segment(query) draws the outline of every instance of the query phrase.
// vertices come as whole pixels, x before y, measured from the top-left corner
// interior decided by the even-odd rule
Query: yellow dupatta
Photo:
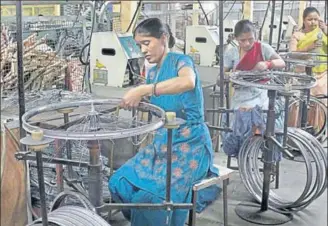
[[[324,34],[321,30],[320,28],[317,28],[312,31],[304,34],[306,35],[298,41],[297,48],[299,49],[307,47],[317,40],[317,36],[319,32],[322,32],[323,35],[322,42],[323,44],[321,48],[320,49],[320,54],[327,54],[327,35]],[[313,70],[314,73],[321,73],[325,71],[327,71],[327,64],[321,64],[314,67]],[[319,59],[317,60],[323,61],[327,61],[327,57],[322,56],[317,58]]]

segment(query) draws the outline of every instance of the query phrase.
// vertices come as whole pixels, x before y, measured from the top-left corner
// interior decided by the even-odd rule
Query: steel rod
[[[284,0],[281,0],[281,6],[280,21],[279,26],[278,39],[277,48],[277,52],[279,52],[281,39],[282,33],[282,25],[283,21],[284,7]]]
[[[165,203],[161,204],[153,203],[154,204],[148,203],[111,203],[107,204],[107,203],[99,207],[96,207],[96,209],[100,212],[113,209],[133,209],[131,208],[138,209],[149,209],[154,210],[167,209],[168,207],[174,210],[175,209],[191,209],[193,208],[193,204],[191,203]]]
[[[88,167],[90,163],[71,160],[70,160],[59,158],[48,157],[42,156],[42,160],[45,162],[55,164],[70,165],[78,167]],[[36,160],[36,156],[32,154],[26,154],[26,152],[19,152],[15,154],[17,160],[31,160],[35,161]]]
[[[76,4],[90,4],[91,1],[86,1],[88,0],[82,1],[75,0],[73,1],[67,1],[69,0],[63,1],[26,1],[24,0],[24,5],[59,5]],[[1,1],[1,5],[3,6],[10,5],[14,5],[18,2],[16,1]],[[111,3],[120,3],[120,1],[114,1]]]
[[[310,98],[310,89],[304,89],[302,93],[303,95],[303,102],[301,99],[302,104],[300,104],[300,108],[299,112],[301,112],[300,121],[301,121],[300,124],[301,128],[306,129],[308,117],[308,105]],[[312,76],[312,67],[306,67],[306,74],[310,76]]]
[[[170,202],[171,200],[171,178],[172,168],[171,170],[172,164],[172,134],[173,136],[172,131],[173,133],[172,129],[168,129],[167,152],[167,167],[166,184],[166,202]]]
[[[41,151],[37,151],[36,154],[37,168],[38,180],[40,196],[41,209],[42,223],[43,226],[48,226],[47,210],[46,201],[45,189],[44,180],[43,168],[42,159],[42,153]]]
[[[236,111],[233,109],[217,108],[213,108],[215,109],[206,109],[207,112],[211,112],[224,113],[233,113]],[[263,113],[267,113],[268,111],[266,110],[262,110]]]
[[[272,0],[272,4],[271,17],[270,31],[269,36],[269,45],[272,45],[273,37],[274,22],[275,14],[275,7],[276,1],[274,0]]]
[[[289,109],[290,96],[288,95],[286,95],[285,98],[284,116],[284,120],[283,135],[283,147],[286,147],[287,143],[287,139],[288,125]]]
[[[223,17],[224,11],[223,13],[224,5],[224,1],[219,1],[219,38],[220,44],[219,48],[220,60],[220,107],[223,107],[224,105],[224,30]]]
[[[102,186],[102,173],[101,169],[100,152],[100,147],[98,143],[98,141],[90,141],[88,142],[88,146],[90,153],[90,161],[89,170],[88,175],[89,173],[89,179],[88,188],[89,198],[93,206],[97,207],[102,205],[102,195],[103,191]]]
[[[67,159],[71,160],[72,159],[71,142],[70,140],[67,140],[65,145],[66,149]],[[74,172],[73,169],[71,165],[68,165],[68,176],[71,180],[74,176]],[[63,113],[64,117],[64,124],[67,125],[68,125],[69,121],[69,117],[68,113]]]
[[[327,1],[325,1],[325,5],[324,18],[326,25],[328,23],[328,19],[327,15],[328,7]]]
[[[274,160],[273,157],[274,142],[270,139],[266,139],[266,147],[264,151],[264,170],[263,187],[262,198],[261,207],[261,211],[265,211],[268,210],[269,202],[270,180],[271,171]],[[275,103],[277,92],[277,91],[272,90],[268,90],[269,103],[268,112],[268,113],[265,136],[268,138],[274,136],[275,122]]]
[[[59,193],[64,191],[64,183],[63,178],[64,178],[63,174],[64,170],[63,169],[63,165],[61,164],[56,164],[56,180],[58,192],[59,195]],[[60,142],[59,140],[55,140],[56,157],[58,158],[62,158],[62,153],[59,147],[60,147]]]
[[[230,84],[229,82],[226,82],[225,94],[226,98],[226,109],[230,109]],[[226,114],[227,126],[228,127],[230,127],[230,114],[227,112]]]
[[[22,18],[22,2],[21,0],[17,0],[16,2],[15,0],[16,6],[16,32],[17,54],[17,65],[18,85],[18,89],[19,111],[19,116],[20,134],[20,138],[26,137],[26,133],[22,126],[23,125],[23,121],[22,116],[24,115],[25,111],[25,97],[24,90],[25,92],[24,85],[24,77],[23,56],[23,39]],[[24,145],[20,145],[21,151],[23,151]]]

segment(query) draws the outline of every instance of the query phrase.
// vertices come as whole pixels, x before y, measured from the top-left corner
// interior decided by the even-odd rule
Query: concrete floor
[[[302,191],[305,184],[305,177],[306,177],[304,164],[284,159],[281,163],[280,168],[280,188],[275,191],[281,197],[287,198],[289,200],[295,200]],[[230,183],[228,187],[228,226],[252,226],[257,224],[248,223],[237,216],[235,210],[236,205],[243,201],[252,201],[253,199],[244,186],[240,178],[238,171],[236,171],[230,180]],[[309,206],[306,209],[295,214],[293,220],[283,225],[289,226],[327,226],[327,194],[325,191],[323,195],[316,200]],[[223,208],[222,197],[217,200],[201,213],[202,214],[197,214],[196,226],[214,226],[223,225]],[[111,226],[127,226],[132,225],[127,221],[126,221],[120,213],[111,221]],[[227,159],[225,154],[220,152],[221,153],[215,153],[214,163],[219,165],[226,166],[226,161]],[[236,165],[235,161],[232,165]]]

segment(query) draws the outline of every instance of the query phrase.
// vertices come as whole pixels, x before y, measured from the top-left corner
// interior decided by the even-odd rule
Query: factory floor
[[[281,197],[287,198],[289,200],[295,200],[301,193],[304,187],[306,177],[304,164],[297,162],[284,159],[280,165],[280,188],[275,192]],[[327,192],[324,192],[321,197],[320,197],[304,210],[294,214],[293,220],[282,225],[289,226],[327,226]],[[236,171],[230,180],[230,183],[228,187],[228,226],[255,226],[256,224],[246,222],[236,215],[235,211],[236,205],[243,201],[253,201],[252,197],[245,188],[240,178],[238,171]],[[196,226],[214,226],[223,225],[223,211],[222,196],[201,213],[202,214],[197,214]],[[131,225],[128,221],[124,220],[123,215],[117,214],[111,222],[111,226],[127,226]],[[226,161],[227,159],[225,153],[220,152],[215,154],[214,163],[219,165],[226,166]],[[236,165],[236,162],[232,161],[233,165]]]
[[[303,190],[304,188],[306,178],[305,165],[301,163],[284,159],[280,165],[280,188],[276,192],[278,196],[292,201],[297,199]],[[245,188],[240,178],[238,171],[236,171],[230,180],[230,183],[228,187],[228,226],[254,226],[257,224],[248,223],[235,214],[235,209],[238,204],[243,201],[253,201],[252,197]],[[283,225],[290,226],[296,225],[299,226],[327,226],[327,192],[324,192],[321,197],[320,197],[304,210],[295,214],[293,220]],[[223,225],[223,211],[222,196],[201,213],[202,214],[197,214],[196,226],[214,226]],[[121,97],[126,90],[112,87],[109,93],[105,88],[97,87],[97,97],[105,97],[109,94],[113,97]],[[122,214],[117,214],[110,223],[113,226],[130,226],[129,222],[125,220]],[[224,153],[220,152],[215,153],[214,163],[222,166],[226,166],[227,157]],[[205,78],[204,75],[210,75],[214,73],[208,70],[215,70],[212,68],[199,68],[201,72],[203,83],[210,83],[214,81],[212,78]],[[212,107],[210,99],[205,94],[205,105]]]

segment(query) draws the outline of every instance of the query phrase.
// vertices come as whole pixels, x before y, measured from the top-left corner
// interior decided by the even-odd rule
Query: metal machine
[[[286,23],[285,31],[283,31],[283,40],[289,40],[291,37],[294,31],[297,26],[297,24],[295,20],[294,20],[292,16],[287,16],[287,21],[284,20],[283,22],[284,24]]]
[[[115,32],[98,32],[93,34],[90,49],[90,73],[91,71],[90,81],[92,85],[116,87],[124,87],[135,84],[135,79],[140,75],[140,69],[139,62],[144,59],[139,47],[136,44],[131,34],[119,34]]]
[[[211,26],[198,25],[194,26],[186,26],[185,53],[193,58],[194,62],[200,66],[212,66],[218,64],[219,40],[219,30],[217,26]],[[234,32],[234,21],[225,26],[224,31],[224,40],[228,40],[230,35]]]

